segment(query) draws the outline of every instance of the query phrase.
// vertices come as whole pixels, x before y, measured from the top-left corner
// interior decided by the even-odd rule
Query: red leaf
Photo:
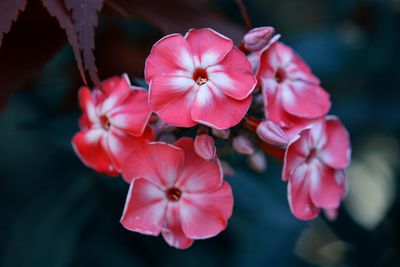
[[[35,76],[39,73],[42,68],[56,53],[62,47],[65,42],[65,35],[53,18],[49,16],[45,10],[38,1],[30,1],[27,6],[26,11],[22,13],[17,22],[13,25],[13,29],[4,39],[3,45],[0,49],[0,108],[5,104],[8,97],[16,90],[21,88]]]
[[[3,35],[4,33],[8,33],[10,31],[12,23],[17,20],[19,13],[23,11],[25,9],[27,2],[26,0],[1,0],[0,3],[0,47],[1,47]]]
[[[101,9],[103,4],[103,0],[64,0],[66,5],[68,9],[72,11],[72,15],[74,19],[75,31],[78,35],[78,39],[81,50],[83,54],[83,57],[85,69],[87,69],[92,80],[96,85],[100,82],[97,72],[93,50],[95,48],[94,29],[98,23],[98,13]]]
[[[51,15],[57,19],[59,24],[65,31],[69,42],[72,47],[75,58],[77,62],[78,67],[81,77],[85,84],[87,83],[83,66],[82,60],[82,56],[80,52],[80,48],[79,46],[77,33],[75,32],[74,25],[70,16],[63,3],[59,0],[41,0],[44,6]]]

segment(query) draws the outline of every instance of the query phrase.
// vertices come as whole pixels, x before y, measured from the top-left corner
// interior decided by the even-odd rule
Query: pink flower
[[[127,155],[135,148],[145,143],[153,138],[151,128],[147,125],[151,112],[147,104],[148,94],[144,89],[131,87],[128,77],[124,75],[120,78],[116,76],[105,81],[91,92],[88,87],[82,87],[79,92],[79,99],[81,108],[83,113],[80,119],[80,125],[81,131],[74,135],[72,142],[73,147],[76,153],[85,165],[96,170],[96,171],[106,173],[111,176],[116,176],[121,169],[121,165]]]
[[[338,208],[346,190],[347,180],[344,170],[350,163],[350,144],[348,132],[336,117],[330,116],[315,123],[311,128],[307,128],[300,132],[299,137],[290,143],[288,147],[285,155],[283,171],[283,180],[288,181],[288,196],[290,207],[293,213],[298,219],[305,220],[309,220],[315,218],[319,213],[321,208],[330,210]]]
[[[126,229],[144,234],[157,236],[161,233],[168,244],[177,248],[184,249],[189,247],[195,239],[205,239],[216,235],[226,228],[228,220],[232,213],[233,205],[233,198],[231,188],[227,183],[223,182],[221,166],[218,158],[212,161],[206,160],[197,155],[194,149],[193,139],[183,137],[173,145],[162,143],[150,143],[131,154],[125,162],[122,171],[124,179],[131,183],[122,217],[121,222]]]
[[[279,42],[277,42],[262,53],[260,61],[260,67],[257,76],[260,82],[265,98],[265,108],[266,118],[283,128],[292,128],[291,124],[299,124],[295,120],[314,119],[322,117],[329,111],[331,104],[329,95],[319,84],[319,79],[313,75],[309,67],[303,62],[301,58],[294,53],[291,48]]]
[[[178,34],[172,34],[163,38],[154,45],[150,54],[146,61],[145,72],[145,77],[150,87],[149,103],[152,110],[160,116],[163,121],[169,124],[181,127],[191,127],[199,123],[219,129],[227,129],[239,123],[249,108],[252,99],[251,94],[256,84],[256,80],[252,72],[251,66],[245,56],[237,47],[233,46],[232,40],[210,29],[204,29],[196,30],[192,29],[183,37]]]

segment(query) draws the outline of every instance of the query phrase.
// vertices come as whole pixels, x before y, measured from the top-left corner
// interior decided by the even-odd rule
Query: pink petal
[[[237,48],[233,47],[232,49],[221,62],[217,65],[209,67],[207,70],[209,81],[213,83],[215,87],[222,91],[226,95],[238,100],[243,100],[247,98],[253,91],[256,85],[256,79],[252,71],[251,65],[244,54]]]
[[[222,93],[211,84],[207,83],[202,86],[197,93],[192,107],[191,114],[193,120],[208,126],[220,129],[227,129],[236,125],[241,121],[248,110],[250,106],[252,97],[251,95],[247,98],[243,100],[237,100],[227,96]]]
[[[133,136],[128,133],[121,130],[117,128],[111,128],[107,137],[107,147],[108,153],[113,163],[116,170],[120,172],[122,167],[122,165],[131,152],[138,149],[147,143],[149,140],[144,138],[140,136]]]
[[[277,125],[271,121],[265,121],[261,123],[260,123],[257,128],[257,133],[261,140],[270,144],[284,147],[288,145],[289,141],[289,139],[285,132]]]
[[[133,179],[141,177],[158,186],[161,188],[166,189],[172,186],[181,172],[184,161],[184,152],[180,149],[174,146],[163,143],[149,143],[134,151],[128,156],[122,166],[122,174],[125,181],[129,182]]]
[[[220,189],[213,192],[201,194],[183,194],[180,203],[180,211],[183,230],[186,236],[193,239],[202,239],[211,237],[216,235],[226,228],[228,219],[229,219],[232,213],[233,205],[233,197],[231,188],[225,181]]]
[[[121,104],[127,99],[130,94],[131,89],[130,88],[130,84],[127,80],[123,78],[119,78],[118,80],[112,81],[108,88],[107,89],[109,94],[108,95],[104,100],[98,107],[101,114],[105,114]]]
[[[181,127],[191,127],[197,124],[191,117],[191,110],[195,95],[195,90],[193,89],[197,86],[193,80],[180,76],[157,76],[150,82],[149,102],[151,109],[160,116],[160,117],[165,123]]]
[[[350,158],[351,150],[349,136],[348,132],[338,119],[334,117],[327,120],[326,126],[327,142],[325,146],[319,154],[320,157],[325,163],[333,168],[339,169],[347,167],[350,163]]]
[[[82,109],[83,113],[81,120],[81,126],[89,127],[94,123],[99,123],[99,120],[96,113],[95,102],[93,98],[92,94],[89,88],[85,87],[82,87],[79,91],[78,95],[81,109]]]
[[[211,65],[214,65],[221,61],[231,50],[233,46],[232,40],[218,33],[213,30],[208,28],[202,29],[193,29],[189,30],[185,37],[190,47],[190,51],[191,51],[196,63],[196,65],[202,68],[206,68]]]
[[[289,113],[296,116],[304,118],[314,118],[324,116],[329,110],[331,105],[330,98],[329,94],[322,88],[316,85],[312,85],[301,81],[290,81],[282,83],[281,87],[282,100],[282,104],[285,110]]]
[[[186,75],[190,78],[194,70],[194,64],[191,52],[188,44],[186,40],[179,34],[171,34],[166,36],[154,44],[149,56],[146,60],[145,67],[145,79],[148,84],[154,77],[162,75]]]
[[[144,234],[157,236],[161,231],[164,220],[166,207],[168,202],[165,197],[165,193],[156,186],[145,179],[140,178],[138,179],[132,180],[127,197],[123,213],[120,222],[126,229]]]
[[[310,220],[316,218],[319,214],[320,210],[312,203],[309,193],[308,167],[305,163],[296,169],[293,174],[291,178],[288,182],[288,197],[289,203],[291,210],[295,217],[301,220]]]
[[[166,214],[166,225],[163,227],[162,234],[166,242],[171,246],[180,249],[185,249],[189,248],[192,244],[193,240],[186,237],[183,231],[181,223],[179,208],[179,204],[177,203],[170,202],[167,207]]]
[[[110,176],[115,176],[119,174],[115,169],[110,159],[102,145],[102,141],[104,133],[104,131],[100,129],[94,129],[92,130],[86,130],[79,132],[73,137],[72,144],[75,152],[84,164],[98,172],[102,172],[106,173]]]
[[[221,186],[223,180],[223,176],[219,160],[217,159],[213,161],[206,160],[202,158],[195,152],[193,140],[191,138],[183,137],[178,140],[175,145],[183,150],[185,155],[185,160],[183,169],[175,185],[183,191],[193,193],[200,193],[213,191],[217,189]]]
[[[285,153],[282,177],[283,180],[286,181],[292,176],[295,171],[301,164],[305,162],[308,155],[309,155],[310,151],[309,144],[308,146],[309,128],[301,132],[299,136],[290,143]]]
[[[206,134],[200,134],[202,135],[197,135],[194,142],[194,148],[196,153],[202,158],[206,160],[211,160],[215,158],[216,153],[216,149],[214,139],[210,136]]]
[[[325,165],[320,161],[316,160],[310,164],[309,169],[310,188],[310,195],[313,202],[316,207],[325,208],[330,209],[339,207],[341,201],[344,195],[345,191],[345,187],[344,182],[336,178],[336,171],[332,168]]]
[[[150,117],[151,113],[148,103],[148,95],[147,91],[143,90],[135,90],[130,92],[130,94],[126,100],[120,105],[109,112],[108,115],[109,120],[113,127],[118,127],[118,128],[128,132],[133,135],[139,136],[142,135],[145,128]]]

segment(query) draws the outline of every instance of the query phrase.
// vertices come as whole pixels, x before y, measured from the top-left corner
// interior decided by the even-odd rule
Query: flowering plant
[[[129,78],[125,75],[108,79],[91,91],[86,87],[80,88],[79,99],[83,113],[80,120],[81,131],[74,136],[72,143],[75,151],[85,165],[97,171],[113,176],[120,174],[130,185],[121,222],[126,229],[154,236],[161,234],[169,245],[182,249],[188,248],[194,240],[208,238],[216,235],[226,228],[233,209],[233,196],[231,188],[224,178],[232,174],[233,167],[221,159],[228,150],[248,156],[249,167],[262,173],[266,168],[265,154],[280,158],[283,162],[282,178],[288,185],[288,202],[293,215],[300,220],[315,219],[323,208],[334,219],[347,188],[347,178],[344,170],[350,163],[350,143],[348,133],[338,118],[327,114],[331,106],[329,94],[321,87],[320,82],[303,60],[289,47],[280,42],[272,27],[254,28],[245,35],[239,47],[235,46],[231,39],[211,29],[192,29],[184,36],[177,34],[167,35],[154,45],[146,61],[144,73],[148,89],[131,86]]]

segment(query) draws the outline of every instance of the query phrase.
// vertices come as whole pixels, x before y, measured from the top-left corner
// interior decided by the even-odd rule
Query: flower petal
[[[252,97],[251,95],[247,98],[243,100],[237,100],[227,96],[214,87],[210,82],[202,86],[197,93],[192,107],[191,114],[193,120],[208,126],[220,129],[227,129],[236,125],[241,121],[248,110],[250,106]]]
[[[107,91],[108,95],[104,100],[98,107],[99,111],[101,114],[105,114],[121,104],[127,99],[130,93],[130,84],[128,80],[124,78],[121,78],[117,79],[113,79],[112,81],[108,82],[106,80],[106,88],[108,88],[101,91]],[[100,85],[101,90],[102,89],[102,85]]]
[[[232,213],[233,205],[233,197],[231,188],[225,181],[221,187],[221,188],[213,192],[201,194],[183,194],[180,201],[180,209],[182,225],[183,230],[186,236],[193,239],[202,239],[211,237],[216,235],[226,228],[228,219],[229,219]]]
[[[165,219],[166,223],[162,230],[162,234],[165,240],[169,245],[179,249],[187,249],[193,244],[193,240],[186,237],[183,231],[181,223],[179,208],[179,204],[177,203],[170,202],[167,207]]]
[[[183,74],[191,76],[194,70],[194,64],[192,55],[190,51],[189,45],[185,39],[179,34],[171,34],[166,36],[154,44],[149,56],[146,60],[145,67],[145,79],[148,84],[154,77],[162,75],[178,75]]]
[[[219,188],[223,181],[223,176],[222,171],[219,160],[215,159],[214,161],[206,160],[202,158],[195,152],[193,140],[190,138],[184,137],[176,141],[174,145],[180,148],[184,151],[185,155],[185,160],[183,169],[177,181],[176,182],[175,186],[181,189],[182,191],[192,193],[200,193],[213,191]]]
[[[83,113],[80,120],[80,124],[81,128],[89,128],[92,124],[97,123],[99,123],[99,120],[96,114],[95,101],[89,88],[85,87],[82,87],[79,91],[78,95],[80,106],[83,112]]]
[[[349,135],[346,129],[336,117],[329,117],[326,123],[326,128],[327,142],[325,146],[319,154],[320,158],[328,165],[335,169],[339,169],[347,167],[350,163],[351,148],[350,144]]]
[[[329,94],[322,88],[316,85],[312,85],[301,81],[290,81],[282,83],[287,87],[281,89],[282,99],[282,104],[285,110],[289,113],[296,116],[304,118],[315,118],[323,116],[329,111],[331,105],[330,98]]]
[[[100,129],[94,129],[92,130],[85,130],[77,133],[73,138],[72,143],[74,151],[85,165],[97,171],[106,173],[110,176],[115,176],[119,174],[115,169],[113,165],[102,144],[103,135],[104,131]]]
[[[341,179],[336,179],[336,175],[337,171],[327,166],[320,161],[316,160],[311,164],[309,166],[309,173],[308,173],[310,181],[310,194],[312,201],[316,207],[329,209],[338,208],[343,197],[345,192],[345,182]]]
[[[235,99],[240,100],[246,99],[253,91],[255,87],[257,82],[255,77],[252,71],[252,67],[250,63],[245,56],[238,48],[234,47],[232,49],[221,62],[217,65],[209,67],[207,71],[209,79],[215,86],[217,88],[225,94]]]
[[[145,129],[151,114],[150,108],[148,104],[148,94],[146,90],[136,90],[130,91],[130,94],[126,100],[120,105],[112,110],[108,113],[108,117],[110,122],[113,127],[117,127],[134,135],[139,136],[143,134],[144,129]]]
[[[309,181],[307,176],[308,174],[308,167],[306,164],[302,164],[295,170],[291,178],[288,182],[288,197],[289,203],[291,210],[295,217],[301,220],[310,220],[316,218],[319,214],[320,210],[312,203],[309,193]]]
[[[158,114],[165,123],[181,127],[191,127],[197,124],[192,118],[190,114],[195,95],[195,90],[196,86],[195,82],[191,79],[186,78],[182,76],[156,76],[150,83],[149,103],[153,111]]]
[[[285,155],[282,176],[282,180],[286,181],[292,176],[295,171],[301,164],[305,162],[308,155],[310,151],[310,148],[308,142],[309,134],[310,130],[306,129],[301,132],[298,137],[293,140],[289,145],[286,151]]]
[[[157,236],[161,231],[164,220],[166,207],[168,202],[165,197],[165,193],[146,179],[139,178],[139,179],[132,180],[127,197],[123,213],[120,222],[126,229],[144,234]]]
[[[184,161],[184,153],[180,148],[164,143],[159,142],[157,143],[149,143],[134,151],[128,156],[122,166],[122,174],[125,181],[129,182],[133,179],[140,177],[144,178],[147,180],[163,189],[166,189],[172,186],[181,172]]]
[[[107,137],[107,148],[109,156],[113,163],[116,170],[120,172],[122,165],[131,152],[138,149],[142,146],[146,144],[149,140],[141,136],[133,136],[128,133],[117,128],[111,128]]]
[[[193,29],[189,30],[185,37],[190,47],[195,63],[197,67],[206,68],[219,62],[230,52],[233,46],[232,40],[218,33],[213,30],[208,28],[202,29]]]

